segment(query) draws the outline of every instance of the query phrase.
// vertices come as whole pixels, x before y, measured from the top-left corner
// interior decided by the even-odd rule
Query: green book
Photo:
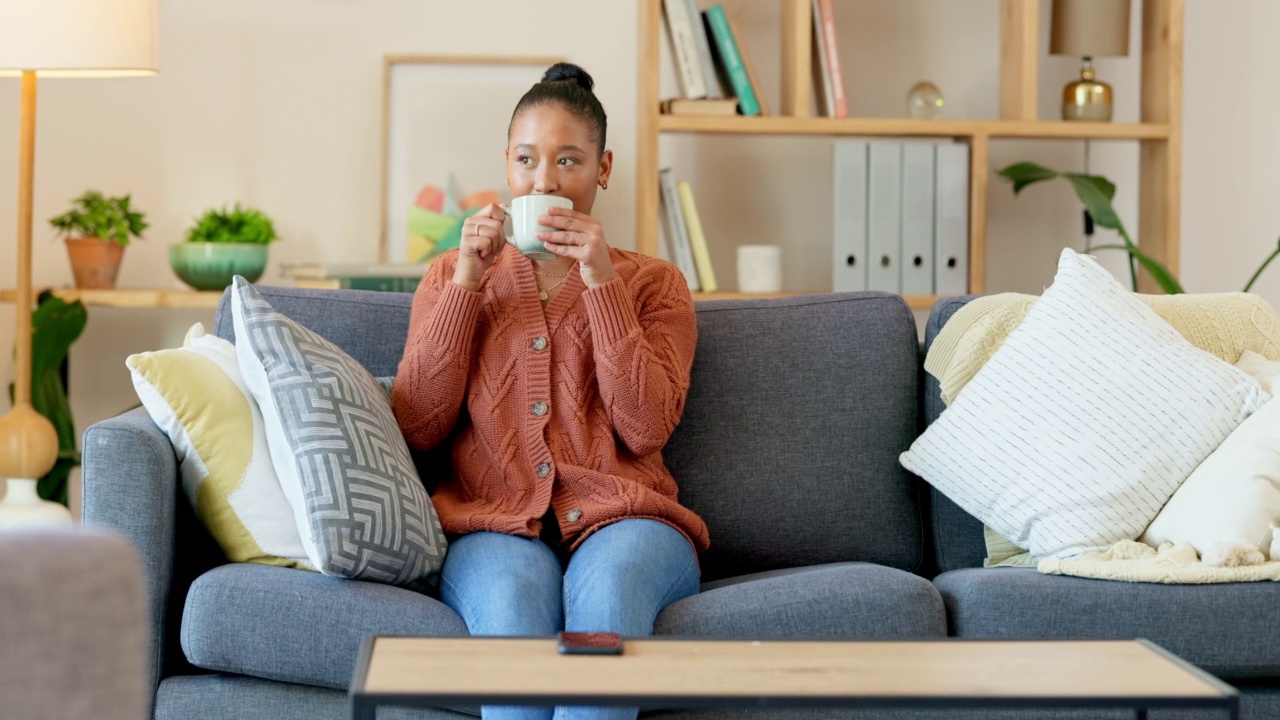
[[[716,4],[704,11],[705,20],[715,41],[716,54],[738,98],[741,114],[745,116],[760,116],[760,106],[741,58],[738,44],[721,4]]]
[[[342,289],[351,289],[390,292],[403,292],[412,293],[416,291],[421,279],[420,277],[398,277],[355,276],[338,278]]]

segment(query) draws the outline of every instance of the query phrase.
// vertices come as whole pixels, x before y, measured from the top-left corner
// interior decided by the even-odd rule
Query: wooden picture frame
[[[439,189],[456,199],[494,190],[506,201],[504,142],[511,113],[521,96],[540,79],[546,69],[563,58],[519,56],[386,55],[383,66],[383,101],[380,256],[383,263],[422,262],[423,251],[433,246],[431,238],[411,232],[410,212],[414,213],[413,227],[420,230],[428,216],[434,234],[458,216],[445,213],[446,218],[421,209],[439,202]]]

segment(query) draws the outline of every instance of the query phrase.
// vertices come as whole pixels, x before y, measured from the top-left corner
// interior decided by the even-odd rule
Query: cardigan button
[[[537,474],[540,478],[545,478],[550,474],[551,468],[551,463],[543,462],[538,465],[536,470]]]
[[[540,417],[545,415],[547,413],[548,407],[546,403],[538,400],[532,407],[532,413],[536,416]]]
[[[575,508],[568,512],[566,516],[566,520],[571,523],[576,522],[581,518],[582,514],[581,509]]]
[[[539,336],[534,339],[531,344],[532,349],[539,352],[545,349],[548,343],[546,337]]]

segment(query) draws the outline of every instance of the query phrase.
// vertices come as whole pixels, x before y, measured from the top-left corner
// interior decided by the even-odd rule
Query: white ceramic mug
[[[506,241],[527,257],[537,260],[549,260],[558,257],[546,249],[544,243],[537,239],[537,232],[556,231],[557,228],[540,225],[537,221],[539,217],[546,215],[549,208],[554,207],[569,209],[573,208],[573,202],[568,198],[551,195],[525,195],[513,199],[509,207],[503,206],[514,232],[506,233]]]

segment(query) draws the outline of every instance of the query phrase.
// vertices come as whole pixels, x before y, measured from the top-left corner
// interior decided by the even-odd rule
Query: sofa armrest
[[[139,720],[149,716],[151,691],[147,683],[148,624],[143,576],[136,554],[127,541],[117,535],[81,529],[17,530],[0,534],[0,660],[0,694],[5,718],[105,718],[111,720]]]
[[[164,667],[168,604],[172,584],[175,549],[175,518],[179,480],[177,461],[169,439],[154,423],[144,409],[140,408],[90,426],[84,434],[82,469],[83,498],[82,513],[85,527],[111,530],[129,540],[138,553],[145,579],[148,614],[151,629],[148,676],[153,695]]]

